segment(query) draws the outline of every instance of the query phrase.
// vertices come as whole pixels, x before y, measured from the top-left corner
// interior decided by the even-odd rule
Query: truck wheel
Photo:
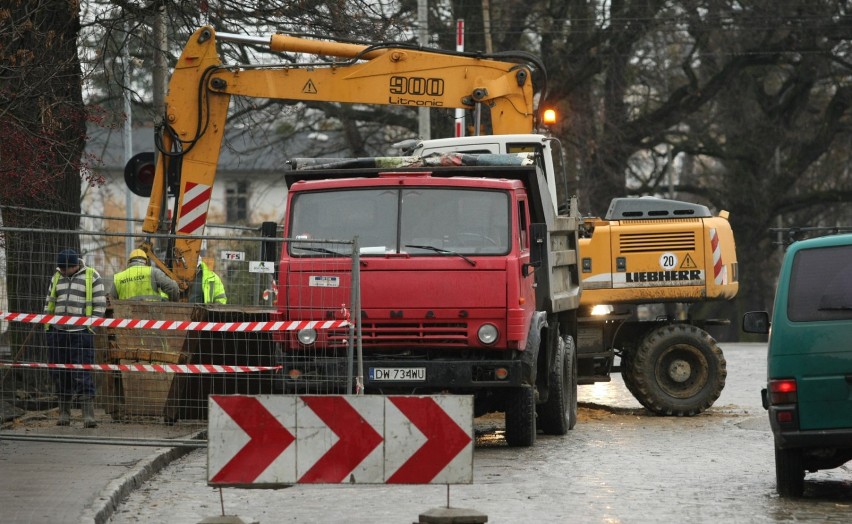
[[[683,324],[671,324],[652,331],[641,343],[627,368],[625,382],[638,401],[647,409],[660,415],[692,416],[702,412],[711,406],[720,395],[726,380],[726,363],[721,350],[709,334],[695,326]]]
[[[512,391],[506,405],[505,416],[505,439],[510,447],[528,447],[534,445],[536,438],[536,424],[535,391],[532,386],[525,386]]]
[[[577,384],[576,353],[573,338],[569,336],[565,338],[557,337],[558,345],[556,349],[555,364],[549,373],[548,380],[549,393],[547,402],[539,406],[538,410],[540,427],[545,434],[556,435],[563,435],[575,426],[577,417]]]
[[[776,473],[777,490],[780,496],[785,497],[802,497],[804,490],[804,478],[805,474],[804,469],[801,449],[780,449],[776,446],[775,451]]]

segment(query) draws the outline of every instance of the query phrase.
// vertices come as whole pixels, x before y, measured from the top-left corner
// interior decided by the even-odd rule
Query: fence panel
[[[346,394],[360,391],[358,379],[361,366],[357,361],[357,339],[354,332],[360,301],[357,286],[359,275],[359,260],[356,246],[326,241],[288,239],[284,246],[290,255],[279,285],[278,302],[282,304],[283,320],[317,322],[322,328],[313,333],[296,330],[282,333],[279,354],[282,370],[284,392],[294,394]],[[327,326],[323,323],[341,322],[346,324]],[[303,338],[316,336],[315,343]]]
[[[33,412],[44,412],[43,425],[52,427],[58,419],[59,376],[70,380],[75,393],[74,409],[85,395],[87,374],[96,384],[97,423],[198,424],[206,420],[208,394],[278,394],[303,392],[311,373],[294,371],[294,361],[334,362],[340,374],[313,388],[313,392],[354,392],[355,331],[351,321],[359,307],[352,282],[357,282],[358,263],[352,242],[286,239],[259,236],[259,229],[210,227],[202,242],[204,263],[221,277],[227,296],[227,304],[192,302],[191,285],[182,302],[150,302],[110,299],[104,319],[81,316],[65,317],[42,315],[58,251],[65,247],[76,247],[86,265],[98,270],[107,293],[111,291],[114,275],[126,268],[126,251],[141,242],[143,235],[126,233],[102,217],[99,224],[83,218],[82,223],[94,229],[48,230],[0,226],[0,312],[0,404],[14,407],[14,416],[4,415],[3,423]],[[82,327],[93,333],[94,359],[58,361],[49,344],[52,330]],[[297,260],[279,283],[277,274],[280,250],[297,245],[292,251],[311,256]],[[298,340],[306,327],[317,333],[316,343],[307,346]],[[76,412],[72,411],[72,425],[80,425]]]

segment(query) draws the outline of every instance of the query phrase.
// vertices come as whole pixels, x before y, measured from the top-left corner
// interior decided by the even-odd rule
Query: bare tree
[[[9,1],[0,11],[0,143],[0,202],[3,206],[2,219],[4,227],[75,231],[79,224],[81,181],[86,130],[86,111],[83,104],[81,68],[77,53],[77,37],[79,29],[79,9],[76,3],[64,0]],[[7,281],[10,310],[16,311],[41,310],[49,278],[55,266],[54,254],[66,247],[79,247],[79,241],[75,234],[56,234],[40,237],[9,232],[4,237],[7,256],[7,275],[15,275]],[[64,214],[46,214],[27,210],[47,209],[68,212]],[[46,260],[39,256],[48,253]]]
[[[91,0],[88,5],[98,5],[97,16],[90,17],[85,29],[88,44],[93,46],[92,80],[97,88],[90,102],[98,104],[116,104],[122,89],[132,89],[134,120],[155,120],[160,117],[152,112],[152,88],[150,82],[150,65],[157,46],[152,40],[150,28],[160,10],[164,10],[168,37],[167,63],[174,65],[190,34],[202,25],[210,25],[220,32],[239,33],[257,36],[279,33],[322,39],[334,38],[341,41],[372,44],[384,41],[410,41],[414,34],[409,31],[412,6],[402,6],[394,2],[324,0],[307,4],[280,0],[260,3],[251,1],[225,0],[214,2],[168,2],[158,1],[143,3],[128,1],[99,2]],[[241,128],[255,146],[286,142],[287,135],[278,135],[275,130],[290,130],[284,121],[299,126],[302,131],[328,131],[332,127],[348,140],[351,155],[377,151],[364,148],[375,141],[370,138],[378,124],[416,127],[416,113],[391,107],[377,107],[366,110],[342,108],[339,104],[248,100],[235,98],[230,117],[234,129]],[[269,54],[269,50],[258,46],[222,43],[219,50],[225,62],[234,64],[297,63],[305,58],[289,53]],[[120,82],[122,61],[118,56],[129,51],[132,63],[142,65],[132,69],[129,86]],[[317,121],[322,128],[308,129],[307,124]],[[317,111],[327,116],[323,121],[315,117]],[[113,114],[120,113],[114,105]]]
[[[677,196],[729,211],[740,249],[740,296],[737,309],[726,306],[726,314],[736,321],[736,310],[769,306],[778,254],[768,229],[777,225],[801,225],[803,220],[837,222],[836,204],[852,199],[848,170],[836,168],[849,162],[849,4],[841,1],[741,2],[714,0],[650,1],[646,2],[566,0],[533,4],[527,8],[525,30],[539,33],[538,46],[549,73],[549,103],[560,106],[566,120],[556,131],[571,151],[569,162],[578,172],[583,210],[600,214],[612,197],[633,194],[668,194],[672,188]],[[505,2],[502,8],[517,15],[520,2]],[[518,27],[514,18],[503,27]]]

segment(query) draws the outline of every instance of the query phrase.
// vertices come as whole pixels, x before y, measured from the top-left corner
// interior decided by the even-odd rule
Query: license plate
[[[426,368],[418,367],[420,368],[369,368],[369,377],[371,381],[426,381]]]

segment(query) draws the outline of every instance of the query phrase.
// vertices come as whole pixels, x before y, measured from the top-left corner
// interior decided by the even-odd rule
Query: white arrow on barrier
[[[208,480],[211,485],[239,485],[273,486],[292,484],[296,474],[296,448],[290,444],[296,439],[293,431],[296,426],[295,409],[297,397],[282,395],[255,397],[234,395],[230,396],[210,396],[208,416]]]

